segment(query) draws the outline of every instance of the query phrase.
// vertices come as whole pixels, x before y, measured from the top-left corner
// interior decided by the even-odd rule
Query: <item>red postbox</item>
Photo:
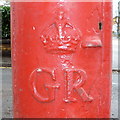
[[[110,118],[111,87],[111,17],[111,2],[65,2],[55,1],[53,2],[12,2],[11,7],[12,39],[12,55],[13,77],[14,103],[14,118]]]

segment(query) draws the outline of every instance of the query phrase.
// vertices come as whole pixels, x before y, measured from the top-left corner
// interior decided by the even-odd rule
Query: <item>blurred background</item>
[[[11,69],[12,71],[11,62],[11,52],[10,27],[10,4],[9,0],[1,0],[0,3],[0,41],[0,56],[1,54],[0,61],[0,70],[3,72],[0,72],[0,76],[2,76],[0,79],[1,84],[2,82],[2,89],[0,89],[0,93],[2,93],[2,99],[0,99],[0,102],[2,102],[2,105],[0,105],[0,108],[2,108],[2,117],[7,118],[11,118],[12,116],[12,79]],[[111,114],[111,118],[118,118],[118,111],[120,111],[118,107],[118,86],[119,88],[118,80],[118,76],[120,73],[120,67],[118,63],[118,54],[120,50],[119,49],[119,44],[118,44],[120,40],[120,0],[113,0],[113,20],[112,25],[113,23],[112,35],[113,33],[112,42],[112,47],[113,51],[112,58],[113,56],[112,69],[112,99]]]

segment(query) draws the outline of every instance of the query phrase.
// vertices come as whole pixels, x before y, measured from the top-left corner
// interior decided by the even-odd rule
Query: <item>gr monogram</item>
[[[43,102],[50,102],[55,100],[55,96],[56,92],[60,91],[64,86],[64,95],[63,101],[66,103],[74,102],[78,101],[78,97],[73,96],[73,93],[77,93],[77,94],[83,101],[88,102],[93,100],[93,98],[87,93],[83,87],[87,78],[87,75],[85,71],[81,69],[76,69],[73,65],[72,67],[66,66],[68,67],[64,67],[60,70],[57,70],[56,66],[55,69],[43,68],[45,67],[41,68],[41,67],[36,69],[31,73],[29,83],[30,89],[34,98],[38,101]],[[51,19],[46,25],[45,29],[42,30],[40,34],[40,41],[42,42],[44,49],[45,47],[46,54],[56,54],[56,57],[63,55],[65,56],[68,55],[74,54],[79,46],[85,48],[97,48],[97,47],[101,48],[102,46],[102,42],[99,36],[95,36],[91,37],[91,36],[84,40],[81,40],[82,31],[75,25],[72,22],[68,16],[67,14],[66,16],[67,11],[66,11],[63,3],[60,3],[57,9],[53,13],[55,17],[56,18]],[[60,83],[56,77],[56,72],[60,72],[59,71],[63,73],[62,76],[64,76],[64,80],[61,82],[64,82],[64,85]],[[49,83],[45,81],[49,78],[48,77],[42,77],[42,73],[45,76],[50,76],[49,79]],[[59,64],[63,65],[63,63],[59,61],[58,65]],[[65,60],[64,56],[61,61],[65,61]],[[39,78],[44,78],[41,82]],[[69,64],[71,62],[72,64],[72,60],[70,61],[68,60]],[[42,90],[40,90],[42,85],[43,86]],[[38,83],[41,83],[42,81],[43,83],[38,85]],[[77,77],[74,76],[77,74]],[[46,95],[43,94],[46,93]],[[44,91],[43,93],[41,92]]]
[[[52,70],[45,68],[39,68],[35,69],[32,73],[30,77],[30,88],[33,95],[35,99],[41,102],[50,102],[55,100],[55,94],[57,89],[60,90],[61,88],[61,87],[60,83],[57,83],[56,78],[56,74],[55,74],[57,70],[56,69]],[[85,83],[87,76],[85,72],[86,71],[80,70],[82,69],[77,69],[73,68],[71,69],[67,68],[63,70],[65,81],[64,79],[65,83],[64,87],[65,92],[63,93],[65,93],[65,97],[63,99],[64,102],[68,103],[72,102],[76,102],[77,100],[77,99],[73,97],[71,93],[74,91],[81,97],[83,101],[88,102],[93,100],[93,99],[90,95],[89,96],[86,92],[82,87]],[[47,84],[46,82],[44,85],[44,87],[48,95],[47,97],[43,97],[45,96],[40,94],[42,93],[38,92],[37,87],[37,82],[39,82],[36,76],[41,77],[42,72],[43,73],[45,73],[45,75],[49,75],[51,76],[51,80],[50,80],[51,82]],[[76,80],[73,79],[74,74],[78,74]]]

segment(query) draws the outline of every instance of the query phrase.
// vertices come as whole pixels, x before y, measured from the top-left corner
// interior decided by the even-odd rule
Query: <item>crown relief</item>
[[[69,19],[65,14],[65,10],[61,8],[59,9],[55,12],[55,16],[56,16],[53,23],[46,28],[44,30],[40,38],[41,38],[42,41],[47,51],[51,52],[60,53],[58,52],[62,53],[65,52],[63,53],[70,52],[74,52],[77,46],[77,45],[80,41],[80,31],[71,23]]]

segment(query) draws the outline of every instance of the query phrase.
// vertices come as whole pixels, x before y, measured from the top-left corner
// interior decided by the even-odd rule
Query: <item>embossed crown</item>
[[[74,52],[80,40],[80,32],[79,30],[75,28],[76,27],[69,22],[70,21],[69,18],[66,18],[63,10],[59,10],[58,14],[57,12],[57,17],[55,18],[55,22],[54,22],[47,27],[42,34],[41,37],[40,37],[47,51],[55,53],[64,53],[69,52],[67,53]]]

